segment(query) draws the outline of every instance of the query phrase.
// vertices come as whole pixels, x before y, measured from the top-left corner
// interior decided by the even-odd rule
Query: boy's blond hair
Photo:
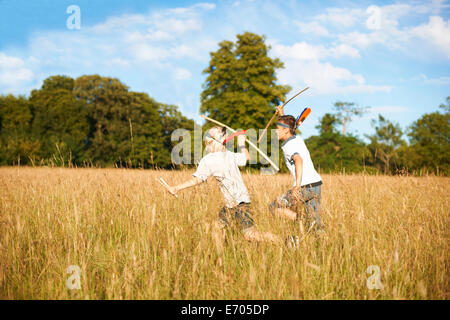
[[[206,147],[205,149],[207,153],[218,152],[222,152],[226,151],[226,148],[224,144],[223,146],[223,141],[225,140],[226,136],[226,129],[218,126],[212,128],[207,131],[205,139]]]

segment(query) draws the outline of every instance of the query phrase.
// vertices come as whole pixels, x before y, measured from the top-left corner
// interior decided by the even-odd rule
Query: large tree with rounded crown
[[[210,65],[202,72],[208,75],[203,87],[200,112],[215,119],[235,128],[263,128],[275,111],[275,107],[285,100],[285,95],[290,91],[290,87],[276,84],[276,70],[284,67],[280,59],[268,57],[268,52],[271,48],[265,44],[265,37],[250,32],[246,32],[237,36],[236,44],[230,41],[223,41],[219,43],[219,49],[211,54]]]

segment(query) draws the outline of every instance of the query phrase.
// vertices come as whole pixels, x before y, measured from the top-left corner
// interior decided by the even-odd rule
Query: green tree
[[[450,96],[448,96],[446,100],[447,102],[446,106],[445,104],[441,104],[440,107],[441,108],[443,109],[445,113],[449,113],[450,111]]]
[[[55,158],[63,164],[67,161],[71,161],[74,163],[81,163],[85,158],[86,141],[89,131],[89,127],[87,119],[87,111],[86,104],[82,101],[76,99],[73,94],[74,81],[72,78],[64,76],[52,76],[45,80],[40,90],[32,90],[30,98],[30,102],[33,107],[35,115],[33,120],[32,131],[33,136],[41,141],[40,157],[44,159]]]
[[[191,139],[190,143],[193,147],[194,143],[202,143],[202,141],[194,141],[194,128],[196,125],[194,121],[182,115],[182,113],[178,110],[177,106],[172,105],[160,104],[159,107],[159,111],[161,119],[162,131],[162,135],[163,147],[161,151],[161,156],[164,157],[164,163],[166,167],[172,163],[171,158],[171,152],[174,146],[180,142],[178,141],[171,142],[171,136],[173,132],[177,129],[184,129],[190,131]],[[193,163],[193,159],[191,154],[190,159],[191,163]],[[194,151],[192,146],[191,149],[192,155]]]
[[[269,47],[265,44],[265,38],[249,32],[237,35],[237,42],[223,41],[219,43],[219,49],[211,54],[209,66],[202,72],[208,75],[203,87],[200,112],[225,123],[234,128],[260,128],[264,126],[273,114],[276,106],[285,99],[286,93],[290,91],[290,87],[277,85],[275,73],[277,69],[283,68],[283,63],[278,59],[273,59],[268,56]]]
[[[57,75],[45,79],[41,88],[32,91],[29,100],[25,97],[0,96],[0,164],[12,164],[20,159],[20,164],[34,163],[46,159],[56,159],[58,165],[70,161],[81,166],[86,161],[91,161],[101,166],[124,165],[136,167],[169,167],[171,163],[171,151],[176,142],[171,143],[171,134],[176,129],[183,128],[193,131],[195,125],[194,121],[183,116],[175,106],[158,103],[145,93],[133,92],[117,79],[91,75],[82,76],[75,80],[69,77]],[[192,141],[194,136],[192,131]]]
[[[128,142],[131,142],[131,148],[130,157],[134,166],[148,167],[165,166],[167,162],[164,155],[165,150],[164,148],[162,126],[160,117],[158,111],[159,104],[151,98],[145,93],[130,92],[131,99],[130,104],[127,108],[129,108],[129,112],[128,117],[130,140],[126,140],[122,141],[123,152],[126,153],[128,150]]]
[[[411,125],[408,135],[410,138],[410,148],[415,152],[409,152],[413,160],[410,164],[414,169],[428,168],[434,170],[438,168],[448,174],[450,167],[450,96],[447,99],[447,105],[440,105],[445,113],[436,112],[425,114]]]
[[[102,77],[98,75],[88,75],[79,77],[75,80],[74,91],[75,98],[84,102],[87,106],[88,119],[90,127],[88,138],[88,155],[91,161],[104,165],[121,165],[125,163],[130,166],[140,166],[157,165],[165,159],[159,155],[163,146],[161,141],[162,128],[158,111],[159,104],[144,93],[129,92],[128,87],[115,78]]]
[[[340,124],[342,124],[342,134],[345,135],[347,130],[347,124],[351,121],[354,116],[362,116],[368,110],[367,106],[366,108],[355,107],[355,103],[351,102],[343,102],[339,101],[334,104],[335,109],[338,111],[336,115],[339,120]]]
[[[44,80],[41,90],[51,91],[61,89],[63,89],[67,91],[73,91],[74,85],[74,79],[70,77],[62,75],[57,75],[55,76],[51,76]]]
[[[23,96],[15,97],[11,94],[6,96],[0,96],[0,164],[11,165],[20,161],[20,164],[28,164],[37,159],[40,149],[40,141],[31,137],[31,125],[33,118],[33,114],[32,107],[27,98]]]
[[[336,115],[335,115],[327,113],[320,119],[320,123],[316,127],[319,131],[320,135],[327,135],[327,134],[331,135],[335,135],[339,133],[336,127],[337,125],[341,124],[341,122]]]
[[[341,123],[337,116],[332,114],[326,113],[320,120],[320,124],[315,127],[319,130],[319,135],[311,137],[305,140],[315,166],[321,170],[328,172],[341,171],[345,169],[348,172],[356,172],[362,170],[364,159],[368,155],[364,142],[352,135],[343,135],[335,128]]]
[[[372,165],[377,167],[380,160],[383,165],[385,174],[391,172],[392,165],[396,165],[398,170],[399,158],[399,148],[406,145],[405,141],[402,139],[403,133],[399,125],[388,120],[379,114],[378,121],[372,120],[372,124],[375,128],[375,135],[366,135],[370,142],[368,146],[372,156]]]

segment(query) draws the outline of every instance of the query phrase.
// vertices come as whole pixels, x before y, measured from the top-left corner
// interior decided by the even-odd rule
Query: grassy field
[[[327,229],[328,238],[318,240],[310,234],[302,235],[300,224],[272,217],[266,207],[276,196],[289,188],[292,179],[286,174],[267,176],[248,174],[242,175],[251,195],[257,229],[284,236],[298,234],[303,239],[298,249],[246,242],[239,233],[228,232],[224,243],[212,229],[212,225],[224,200],[213,178],[196,188],[181,192],[178,201],[166,192],[154,178],[161,176],[171,184],[187,179],[193,171],[161,171],[114,169],[88,169],[0,167],[0,299],[449,299],[449,201],[450,179],[443,177],[402,177],[351,175],[323,175],[322,200],[322,216]],[[80,267],[81,290],[70,290],[65,287],[70,274],[65,271],[72,264]],[[369,290],[366,283],[370,274],[366,271],[371,264],[379,267],[382,289]]]

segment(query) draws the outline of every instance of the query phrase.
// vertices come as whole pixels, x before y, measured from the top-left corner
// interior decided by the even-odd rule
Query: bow
[[[274,113],[276,114],[274,114],[265,128],[258,141],[259,144],[265,134],[268,128],[274,119],[277,114],[277,112]],[[281,107],[281,109],[283,109],[285,105],[300,94],[310,88],[308,87],[306,87],[306,88],[302,90],[293,96],[284,103]]]

